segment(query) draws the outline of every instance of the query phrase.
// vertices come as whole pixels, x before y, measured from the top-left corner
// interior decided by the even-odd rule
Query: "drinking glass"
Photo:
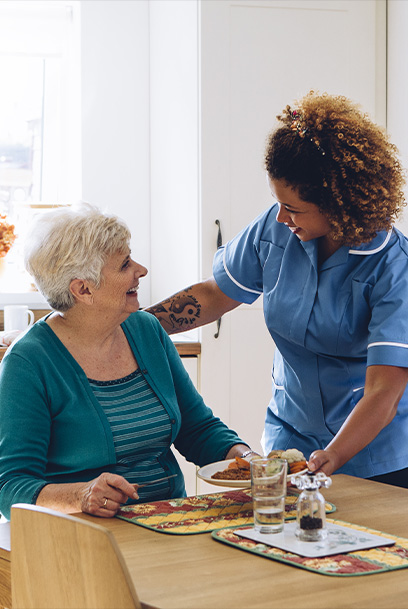
[[[251,468],[251,487],[253,503],[254,525],[255,530],[261,533],[278,533],[283,530],[285,513],[286,482],[288,465],[286,460],[275,458],[256,458],[251,460],[250,464]]]

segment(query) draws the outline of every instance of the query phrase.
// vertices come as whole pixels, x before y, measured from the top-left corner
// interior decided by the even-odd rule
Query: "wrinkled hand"
[[[120,475],[108,473],[102,473],[100,476],[84,484],[79,491],[81,508],[83,512],[102,517],[113,517],[124,503],[130,498],[134,499],[138,499],[138,495],[133,485]]]
[[[340,461],[338,456],[336,452],[330,449],[324,450],[317,450],[312,453],[307,463],[308,467],[311,472],[316,472],[321,471],[329,476],[340,467]]]

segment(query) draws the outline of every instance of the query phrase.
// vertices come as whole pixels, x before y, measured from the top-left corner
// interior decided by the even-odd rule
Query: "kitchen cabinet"
[[[187,495],[195,495],[197,491],[196,472],[197,469],[194,463],[188,462],[173,446],[172,450],[179,464],[184,476]],[[199,390],[199,355],[194,356],[189,356],[181,357],[183,363],[188,373],[196,388]]]
[[[173,447],[173,452],[179,464],[184,476],[186,491],[188,496],[207,493],[213,493],[219,491],[226,489],[217,486],[209,484],[202,480],[196,477],[197,468],[193,463],[189,462]],[[186,351],[188,343],[178,343],[177,346],[183,363],[188,373],[196,388],[200,391],[200,361],[201,357],[199,352],[194,356],[183,356],[182,353]],[[193,342],[189,347],[191,352],[198,349]]]

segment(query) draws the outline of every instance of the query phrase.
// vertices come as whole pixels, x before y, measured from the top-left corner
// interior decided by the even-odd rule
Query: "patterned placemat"
[[[242,550],[267,558],[285,563],[321,574],[335,576],[358,576],[406,568],[408,567],[408,539],[391,535],[365,527],[360,526],[338,520],[326,519],[330,522],[351,528],[351,529],[389,538],[395,540],[395,545],[356,551],[319,558],[308,558],[236,536],[233,529],[226,529],[212,532],[212,537],[216,540]]]
[[[128,506],[121,508],[115,517],[164,533],[179,534],[194,534],[210,532],[219,529],[253,524],[252,498],[249,490],[233,490],[216,493]],[[289,490],[285,507],[287,520],[296,518],[296,504],[299,492]],[[327,501],[325,510],[329,513],[335,511],[335,506]]]

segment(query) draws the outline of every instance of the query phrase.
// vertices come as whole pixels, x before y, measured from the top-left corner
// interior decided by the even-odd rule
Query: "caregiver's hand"
[[[317,450],[312,453],[307,463],[308,467],[311,472],[316,472],[321,471],[329,476],[340,467],[340,460],[337,454],[334,450],[330,449],[324,450]]]

